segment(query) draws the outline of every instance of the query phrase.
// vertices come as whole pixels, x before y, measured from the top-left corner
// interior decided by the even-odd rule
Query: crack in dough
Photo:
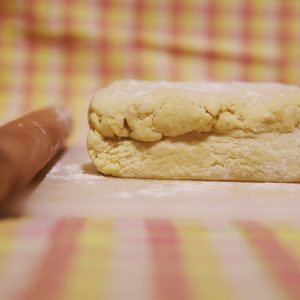
[[[165,82],[157,85],[153,82],[143,82],[119,81],[98,92],[91,102],[89,116],[91,127],[96,129],[104,136],[109,138],[118,137],[129,137],[138,141],[149,142],[159,141],[165,137],[173,137],[183,135],[194,131],[204,133],[208,132],[219,134],[245,135],[278,131],[287,133],[292,131],[299,126],[300,118],[300,91],[298,87],[272,83],[261,83],[257,84],[247,83],[181,83]]]

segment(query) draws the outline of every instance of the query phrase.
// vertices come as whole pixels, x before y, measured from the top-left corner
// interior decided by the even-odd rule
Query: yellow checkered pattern
[[[300,83],[300,25],[300,1],[296,0],[173,0],[111,0],[1,0],[0,5],[0,115],[3,121],[7,118],[29,110],[56,103],[65,103],[72,108],[76,123],[81,122],[83,112],[94,91],[113,80],[128,78],[159,80],[207,80],[230,81],[234,80],[257,81],[276,81],[295,84]]]

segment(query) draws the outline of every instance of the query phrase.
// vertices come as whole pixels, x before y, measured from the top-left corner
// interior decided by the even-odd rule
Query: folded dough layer
[[[120,81],[98,92],[91,102],[89,113],[90,131],[88,135],[88,152],[98,171],[105,174],[121,177],[136,178],[187,179],[212,180],[253,181],[300,182],[300,130],[298,129],[300,120],[300,91],[298,87],[272,83],[186,83],[131,81]]]

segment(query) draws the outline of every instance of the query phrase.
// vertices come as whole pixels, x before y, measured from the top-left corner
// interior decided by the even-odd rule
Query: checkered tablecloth
[[[300,1],[294,0],[130,0],[0,0],[0,107],[1,115],[18,113],[28,109],[40,107],[46,104],[61,102],[71,106],[77,119],[85,103],[97,89],[115,79],[131,78],[145,79],[186,80],[222,80],[271,81],[300,84],[300,25]]]
[[[82,138],[86,131],[86,115],[88,102],[96,90],[113,80],[127,78],[159,80],[277,81],[294,84],[300,84],[300,1],[292,0],[89,0],[0,0],[0,123],[27,111],[61,102],[71,107],[75,126],[72,143],[83,147]],[[244,299],[300,299],[300,223],[287,220],[250,220],[242,218],[224,222],[191,218],[153,218],[69,217],[25,217],[0,219],[0,300],[107,299],[125,300]]]
[[[128,299],[133,300],[170,299],[174,300],[195,299],[300,299],[300,270],[299,266],[300,256],[300,224],[268,223],[239,221],[229,222],[202,222],[198,220],[106,219],[71,219],[54,219],[8,220],[2,221],[0,228],[0,283],[1,299],[68,299],[72,300],[91,299]]]

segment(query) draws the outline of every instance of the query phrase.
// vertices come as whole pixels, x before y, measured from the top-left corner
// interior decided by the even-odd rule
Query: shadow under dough
[[[96,169],[94,165],[95,164],[89,163],[85,163],[81,165],[81,167],[83,171],[84,174],[93,175],[98,175],[100,174]]]

